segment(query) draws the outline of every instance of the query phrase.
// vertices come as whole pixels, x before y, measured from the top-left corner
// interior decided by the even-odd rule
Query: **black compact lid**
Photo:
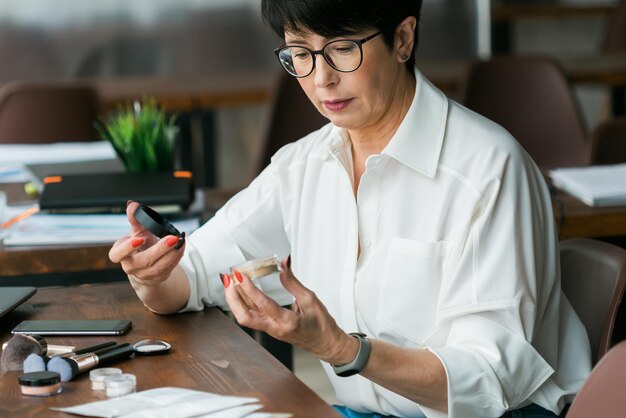
[[[27,386],[33,386],[37,387],[46,386],[52,385],[60,382],[60,374],[56,372],[44,371],[40,371],[38,372],[34,372],[26,373],[22,375],[18,378],[20,385]]]
[[[170,235],[181,237],[182,235],[169,221],[157,212],[147,206],[142,204],[135,210],[134,215],[135,219],[147,229],[155,235],[160,238]]]

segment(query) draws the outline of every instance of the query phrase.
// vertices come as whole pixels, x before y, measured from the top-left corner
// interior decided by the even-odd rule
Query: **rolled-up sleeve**
[[[558,276],[557,247],[548,195],[540,173],[531,161],[520,158],[507,160],[501,176],[488,182],[476,207],[474,220],[467,231],[466,240],[459,243],[448,264],[442,285],[437,314],[438,329],[445,330],[445,343],[426,347],[438,356],[445,368],[448,381],[448,415],[423,407],[428,417],[499,417],[509,409],[518,407],[554,373],[553,365],[531,344],[544,316],[551,316],[558,312],[560,290]],[[558,335],[554,335],[554,343],[558,344]]]
[[[272,255],[283,257],[289,254],[289,242],[284,231],[279,187],[274,168],[270,165],[245,189],[232,198],[216,215],[195,232],[189,236],[185,253],[180,263],[189,280],[190,288],[190,297],[184,311],[202,310],[204,306],[218,306],[224,309],[228,309],[224,294],[223,286],[219,277],[220,272],[229,272],[231,267],[250,259]],[[290,304],[293,299],[280,284],[277,274],[262,279],[259,284],[265,293],[282,305]]]

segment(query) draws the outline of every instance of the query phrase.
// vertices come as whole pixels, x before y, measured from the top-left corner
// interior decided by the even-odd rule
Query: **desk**
[[[559,231],[559,240],[577,237],[606,238],[621,237],[626,237],[626,206],[600,207],[590,207],[573,197],[562,192],[558,192],[553,200],[553,205],[556,224]]]
[[[147,338],[164,339],[172,344],[172,352],[168,355],[149,357],[139,357],[116,364],[125,372],[135,374],[137,378],[137,391],[166,386],[182,387],[228,395],[257,397],[264,406],[264,411],[293,413],[295,417],[337,417],[335,411],[216,308],[200,312],[166,316],[152,314],[144,307],[128,284],[105,285],[41,290],[24,305],[0,321],[0,337],[3,342],[10,337],[10,331],[19,321],[27,319],[92,319],[121,318],[133,320],[133,327],[127,335],[114,337],[118,342],[134,342]],[[45,398],[21,397],[17,377],[21,372],[6,372],[0,376],[0,416],[36,417],[45,416],[68,416],[61,413],[50,411],[49,407],[69,406],[106,398],[103,393],[91,391],[88,374],[83,374],[71,381],[63,384],[63,392],[56,396]],[[108,337],[49,337],[54,343],[84,346],[106,341]],[[229,361],[229,365],[224,369],[211,362]]]

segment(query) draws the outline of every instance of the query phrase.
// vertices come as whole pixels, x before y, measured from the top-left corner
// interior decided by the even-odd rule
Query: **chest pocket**
[[[392,237],[383,275],[384,285],[379,295],[379,308],[377,317],[378,321],[388,329],[415,343],[420,344],[432,334],[435,328],[436,312],[445,263],[450,251],[450,243],[445,241],[431,242],[424,242]]]

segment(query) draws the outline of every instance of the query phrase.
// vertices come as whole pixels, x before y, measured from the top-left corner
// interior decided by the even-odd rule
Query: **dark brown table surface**
[[[148,338],[162,339],[172,344],[172,350],[168,355],[136,357],[114,364],[125,372],[137,375],[137,391],[167,386],[178,387],[236,396],[258,397],[266,412],[290,412],[295,417],[328,417],[339,416],[328,405],[220,311],[214,308],[198,312],[163,316],[149,312],[138,299],[129,284],[106,284],[53,289],[42,289],[22,306],[0,320],[0,341],[6,341],[11,337],[10,330],[22,320],[43,319],[131,319],[134,327],[125,335],[114,337],[48,337],[52,344],[66,344],[83,347],[114,339],[118,342],[135,342]],[[5,372],[0,375],[0,417],[39,417],[70,416],[63,413],[52,411],[48,407],[66,407],[107,398],[103,392],[92,391],[88,374],[81,374],[71,381],[62,384],[63,390],[60,395],[43,398],[22,396],[17,381],[20,372]]]

